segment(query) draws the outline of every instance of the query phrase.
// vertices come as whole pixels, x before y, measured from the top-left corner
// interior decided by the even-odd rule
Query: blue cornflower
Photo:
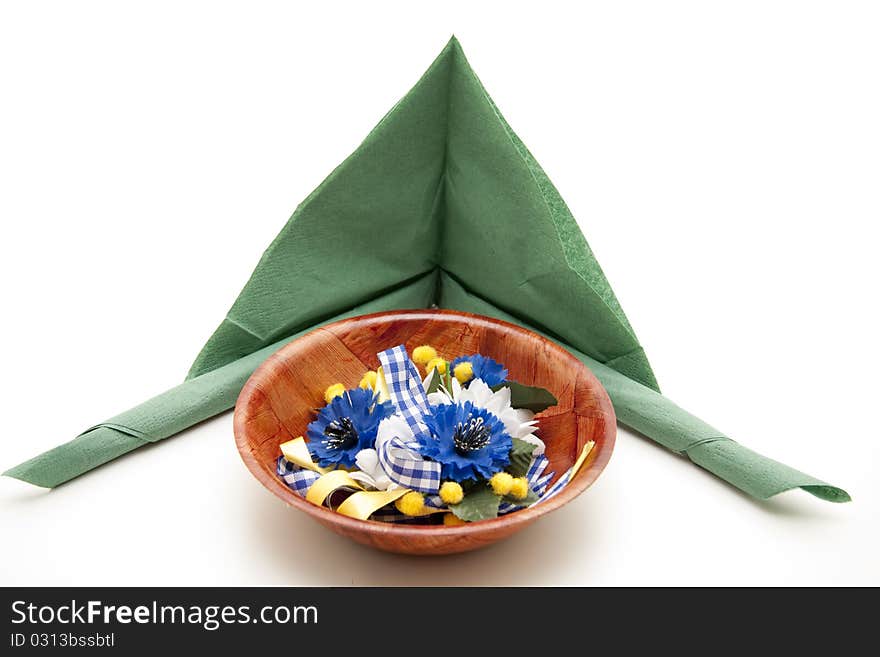
[[[443,404],[431,407],[431,412],[422,418],[431,435],[419,435],[420,454],[441,464],[441,478],[458,482],[488,478],[508,465],[512,439],[499,418],[485,409],[476,407],[469,401],[462,404]]]
[[[463,362],[470,362],[473,370],[473,376],[472,380],[477,378],[482,380],[490,387],[505,383],[507,381],[508,371],[504,366],[492,359],[478,354],[471,354],[473,355],[461,356],[453,360],[450,371],[454,371],[456,366]]]
[[[390,402],[377,402],[372,390],[356,388],[333,398],[328,404],[318,411],[317,419],[309,424],[307,430],[309,452],[321,467],[341,466],[346,468],[355,466],[355,457],[360,450],[374,447],[378,426],[383,419],[393,414],[394,408]]]

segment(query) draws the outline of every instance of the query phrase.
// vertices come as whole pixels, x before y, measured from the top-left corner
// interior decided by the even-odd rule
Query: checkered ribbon
[[[305,497],[308,490],[321,475],[316,472],[302,468],[284,458],[284,456],[279,456],[277,460],[276,469],[277,473],[291,489],[302,497]]]
[[[423,415],[429,411],[429,404],[416,366],[409,358],[404,345],[399,345],[378,354],[391,399],[400,415],[406,422],[415,437],[425,434],[428,430],[422,421]],[[418,452],[419,442],[415,439],[409,440],[395,437],[376,446],[379,461],[389,478],[399,486],[431,494],[439,490],[441,467],[439,463],[425,460]]]
[[[407,516],[398,511],[392,504],[375,512],[370,516],[370,520],[400,524],[424,524],[426,520],[426,516]]]
[[[391,398],[397,409],[412,430],[414,435],[418,436],[427,430],[421,419],[423,415],[429,411],[429,403],[422,384],[422,380],[415,365],[409,358],[404,345],[399,345],[377,354],[383,369],[383,373]]]
[[[571,475],[571,471],[568,471],[559,478],[535,503],[535,505],[548,500],[561,491],[569,482]]]
[[[440,482],[440,463],[424,460],[418,452],[419,440],[404,440],[398,436],[376,446],[379,460],[390,479],[400,486],[429,494],[425,498],[426,506],[443,509],[445,505],[437,494]],[[429,404],[417,369],[408,356],[404,346],[400,345],[378,354],[392,401],[414,435],[418,436],[428,430],[422,421],[423,414],[429,411]],[[536,504],[545,501],[558,493],[571,479],[572,469],[566,472],[548,490],[547,485],[555,473],[545,473],[549,463],[548,459],[542,454],[533,459],[526,474],[530,489],[540,496]],[[294,492],[304,497],[311,486],[320,478],[320,474],[300,467],[281,456],[277,460],[276,472]],[[411,520],[392,509],[385,509],[382,520],[396,522]],[[503,503],[499,509],[500,515],[521,508],[514,503]],[[381,512],[373,514],[374,520]]]
[[[550,499],[560,492],[572,479],[583,465],[595,446],[594,441],[588,441],[584,446],[584,448],[572,467],[568,470],[548,489],[547,489],[534,504],[539,504]]]
[[[546,488],[548,483],[555,473],[551,472],[546,474],[544,472],[549,464],[547,457],[542,454],[533,459],[531,464],[526,474],[527,481],[529,482],[529,488],[537,494],[542,495]],[[522,507],[519,505],[504,502],[499,508],[499,514],[504,514]]]
[[[546,501],[553,497],[557,494],[570,482],[574,468],[571,468],[563,474],[552,486],[543,493],[535,503],[536,505]]]

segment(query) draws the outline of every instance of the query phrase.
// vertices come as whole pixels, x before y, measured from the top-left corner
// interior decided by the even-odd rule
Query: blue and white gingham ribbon
[[[280,478],[286,483],[288,487],[304,499],[309,489],[321,475],[316,472],[302,468],[294,463],[286,460],[284,456],[278,456],[276,470]],[[393,505],[379,509],[369,517],[373,520],[405,524],[410,523],[421,523],[425,518],[407,516],[400,513]],[[446,506],[440,499],[439,495],[428,495],[425,500],[426,504],[435,508],[442,508]]]
[[[370,520],[400,524],[423,524],[425,520],[425,516],[407,516],[398,511],[393,505],[382,508],[376,511],[370,516]]]
[[[441,467],[439,463],[425,460],[418,452],[419,444],[417,438],[428,431],[422,420],[423,415],[429,411],[429,404],[416,366],[409,358],[404,345],[399,345],[378,354],[391,399],[400,415],[406,422],[415,438],[411,440],[395,437],[376,446],[379,461],[389,478],[397,485],[429,494],[437,493],[439,488]]]
[[[543,474],[550,462],[543,453],[533,459],[526,474],[527,481],[529,482],[529,488],[537,494],[542,495],[554,473]],[[507,513],[521,507],[520,505],[504,502],[499,508],[499,514]]]
[[[400,437],[395,437],[377,446],[378,458],[387,476],[396,484],[402,487],[430,494],[436,493],[439,489],[441,467],[439,463],[425,460],[417,451],[419,443],[415,441],[404,442]]]
[[[543,455],[538,458],[542,458],[545,462],[535,476],[535,482],[532,488],[538,495],[542,495],[545,491],[549,482],[555,474],[555,470],[545,474],[542,474],[549,462]]]
[[[428,494],[425,501],[428,506],[442,509],[445,505],[437,494],[439,488],[441,467],[439,463],[425,460],[418,451],[420,445],[417,439],[405,440],[398,436],[377,445],[378,458],[387,475],[397,485]],[[430,408],[417,368],[409,358],[404,345],[399,345],[378,354],[392,402],[413,433],[417,437],[428,431],[421,418]],[[542,454],[534,458],[526,475],[530,489],[540,496],[536,504],[545,501],[558,493],[571,479],[571,470],[567,471],[547,490],[547,486],[554,473],[544,473],[549,464],[547,457]],[[292,490],[304,498],[309,489],[321,475],[315,472],[300,467],[281,456],[277,461],[277,473]],[[499,513],[506,513],[521,507],[512,503],[503,503],[499,509]]]
[[[409,358],[404,345],[399,345],[378,354],[391,399],[404,419],[417,437],[428,430],[422,421],[422,416],[429,411],[429,403],[422,384],[422,380],[415,365]]]
[[[560,492],[569,482],[572,476],[572,467],[562,475],[550,488],[545,491],[535,503],[535,505],[539,504],[548,500]]]
[[[302,497],[305,497],[308,490],[321,475],[316,472],[302,468],[286,459],[282,456],[279,456],[277,461],[276,468],[277,473],[291,489]]]

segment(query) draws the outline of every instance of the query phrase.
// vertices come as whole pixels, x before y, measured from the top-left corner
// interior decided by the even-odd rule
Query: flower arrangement
[[[347,389],[341,384],[333,384],[324,391],[324,403],[302,437],[283,443],[276,465],[278,474],[289,487],[309,501],[351,517],[389,522],[456,525],[492,518],[545,501],[567,483],[592,446],[588,444],[575,466],[549,487],[555,473],[549,472],[544,443],[536,434],[539,425],[534,415],[558,402],[548,390],[512,382],[505,366],[481,354],[459,355],[450,361],[440,356],[435,348],[425,345],[414,348],[411,359],[403,344],[379,353],[380,368],[365,373],[357,388]]]

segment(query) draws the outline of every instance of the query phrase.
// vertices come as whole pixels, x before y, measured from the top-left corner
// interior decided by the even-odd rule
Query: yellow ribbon
[[[571,470],[571,474],[569,478],[569,482],[572,480],[584,463],[591,452],[595,444],[595,442],[591,440],[586,443]]]
[[[312,459],[303,436],[279,445],[286,460],[306,469],[322,474],[307,491],[306,500],[318,506],[322,506],[329,496],[336,490],[343,488],[353,488],[358,490],[349,497],[335,510],[339,513],[357,519],[366,520],[375,512],[406,494],[410,489],[400,488],[388,491],[367,491],[344,470],[328,470],[317,465]],[[380,371],[379,382],[380,396],[388,393],[384,378]]]
[[[301,436],[293,440],[281,444],[280,448],[285,459],[303,468],[322,474],[328,473],[327,469],[319,467],[312,459],[304,438]]]
[[[301,467],[322,474],[307,491],[306,500],[318,506],[322,506],[330,494],[341,488],[350,488],[358,490],[340,504],[336,512],[355,519],[366,520],[375,512],[405,495],[410,489],[403,488],[381,491],[367,491],[344,470],[329,470],[322,468],[312,461],[308,448],[303,437],[299,437],[280,445],[282,453],[287,460]],[[595,441],[587,441],[571,470],[570,479],[573,479],[586,460],[595,445]],[[380,399],[388,394],[387,385],[379,367],[378,387]],[[445,512],[448,510],[426,507],[421,516]]]
[[[337,508],[337,512],[346,516],[366,521],[372,514],[388,504],[395,501],[407,493],[408,489],[400,488],[395,490],[377,491],[362,491],[354,493],[349,497]]]
[[[378,402],[381,403],[392,400],[390,395],[382,366],[377,367]]]
[[[306,496],[307,501],[319,506],[322,506],[327,497],[334,491],[340,488],[347,487],[359,490],[363,490],[362,486],[356,481],[350,477],[349,473],[343,470],[335,470],[322,475],[308,490]]]

